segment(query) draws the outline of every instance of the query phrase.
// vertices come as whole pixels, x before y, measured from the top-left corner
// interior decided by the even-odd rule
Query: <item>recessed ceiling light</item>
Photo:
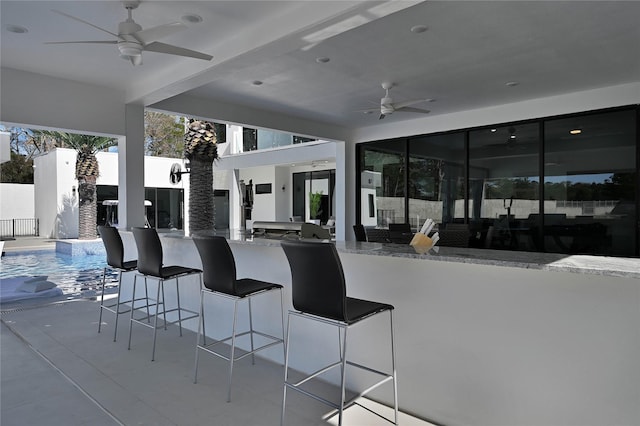
[[[574,129],[570,131],[570,134],[575,135],[581,134],[582,132],[582,130],[580,129]]]
[[[16,25],[14,25],[8,24],[10,25],[6,25],[5,29],[10,32],[18,34],[23,34],[28,32],[28,29],[24,27]]]
[[[410,28],[411,32],[416,33],[422,33],[428,30],[427,26],[423,25],[416,25]]]
[[[182,21],[189,23],[196,24],[194,23],[199,23],[203,21],[203,19],[201,16],[194,14],[186,14],[188,15],[184,15],[181,17]]]
[[[513,81],[511,81],[504,84],[509,87],[514,87],[519,85],[519,82]]]
[[[263,82],[259,80],[256,80],[251,83],[255,86],[259,86],[263,84]]]
[[[319,63],[326,63],[330,61],[330,58],[326,57],[318,57],[317,59],[316,57],[316,62]]]
[[[492,133],[497,131],[497,129],[493,128],[490,130]]]

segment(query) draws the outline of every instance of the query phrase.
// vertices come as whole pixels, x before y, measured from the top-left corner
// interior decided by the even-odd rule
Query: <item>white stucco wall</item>
[[[10,133],[6,132],[0,132],[0,164],[5,162],[10,161]]]
[[[275,187],[275,176],[274,167],[257,167],[240,170],[239,176],[247,186],[252,180],[254,191],[254,200],[251,220],[266,221],[283,220],[285,219],[276,219],[275,210],[275,197],[274,193]],[[270,184],[272,185],[272,193],[268,194],[257,194],[255,190],[257,184]]]
[[[13,219],[26,219],[35,217],[34,198],[34,184],[0,183],[0,220]]]
[[[51,152],[35,159],[34,181],[35,187],[33,194],[35,217],[40,220],[40,235],[52,238],[76,238],[78,234],[78,215],[77,192],[78,183],[75,177],[75,168],[76,152],[71,149],[57,148]],[[171,185],[169,177],[170,168],[173,163],[179,163],[184,171],[184,165],[182,160],[162,157],[145,157],[144,174],[145,187],[185,189],[185,213],[188,208],[188,175],[184,175],[182,182],[176,185]],[[96,155],[100,170],[100,175],[97,181],[98,185],[118,186],[118,154],[102,152]]]

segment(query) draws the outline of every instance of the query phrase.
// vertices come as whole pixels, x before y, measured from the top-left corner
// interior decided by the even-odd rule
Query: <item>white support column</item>
[[[336,220],[335,237],[337,241],[344,241],[346,238],[346,234],[347,224],[351,228],[352,224],[346,222],[351,222],[347,216],[347,192],[346,188],[348,178],[346,172],[347,168],[345,143],[341,142],[335,142],[335,153],[336,165],[335,169],[336,173],[335,178],[335,201],[336,199],[335,214]]]
[[[239,170],[235,168],[232,172],[232,177],[229,181],[229,207],[230,211],[229,213],[230,217],[229,219],[230,223],[229,225],[230,229],[240,229],[246,225],[241,222],[243,205],[242,194],[240,193],[239,176]]]
[[[144,201],[145,197],[144,186],[144,105],[127,104],[125,108],[125,123],[126,137],[118,140],[118,171],[119,189],[118,194],[119,206],[118,210],[119,226],[122,230],[145,225],[145,212]]]

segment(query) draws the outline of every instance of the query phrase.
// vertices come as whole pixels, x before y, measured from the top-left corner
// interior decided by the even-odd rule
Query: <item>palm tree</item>
[[[190,119],[185,135],[185,158],[190,161],[189,221],[189,229],[191,234],[203,230],[211,230],[215,228],[214,215],[215,211],[213,183],[213,162],[219,158],[217,148],[217,138],[213,123],[198,120]]]
[[[76,150],[77,154],[75,169],[75,176],[78,181],[79,211],[79,239],[97,239],[97,205],[96,182],[99,175],[99,168],[97,159],[95,154],[117,144],[117,140],[113,138],[53,131],[38,131],[38,133],[54,138],[58,143],[60,147],[68,147]]]

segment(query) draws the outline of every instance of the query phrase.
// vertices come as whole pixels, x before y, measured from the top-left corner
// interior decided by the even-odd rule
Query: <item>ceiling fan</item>
[[[120,55],[124,59],[129,60],[134,66],[142,64],[142,51],[148,51],[207,60],[213,59],[211,55],[155,41],[187,28],[183,23],[175,22],[144,29],[132,19],[132,11],[140,5],[140,0],[133,1],[123,1],[123,5],[128,12],[128,18],[124,21],[119,23],[117,34],[79,18],[57,10],[51,10],[55,13],[80,22],[104,32],[116,38],[115,40],[103,41],[70,41],[48,42],[44,44],[113,44],[117,45]]]
[[[393,87],[393,83],[383,82],[382,87],[386,92],[385,96],[380,101],[380,107],[376,108],[361,110],[363,112],[368,114],[379,111],[380,113],[379,119],[384,119],[387,115],[391,115],[395,112],[408,112],[421,113],[425,114],[431,111],[410,106],[422,102],[432,102],[432,99],[418,99],[395,103],[389,94],[389,90]]]

